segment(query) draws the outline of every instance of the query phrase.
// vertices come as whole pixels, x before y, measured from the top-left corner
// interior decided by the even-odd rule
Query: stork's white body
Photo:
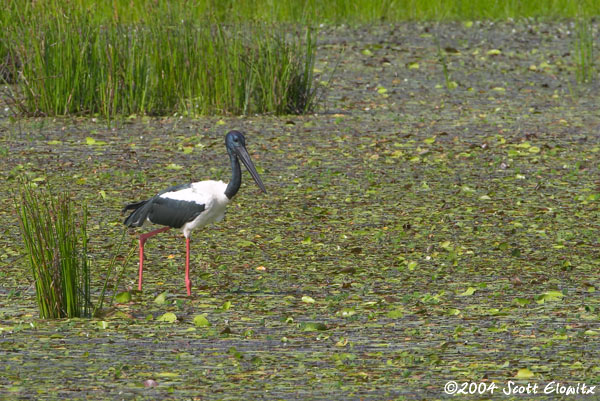
[[[225,194],[227,184],[222,181],[207,180],[193,183],[188,188],[164,193],[159,197],[170,199],[195,203],[199,205],[204,205],[205,209],[202,213],[193,220],[184,224],[182,230],[185,237],[189,238],[192,230],[199,227],[203,227],[214,222],[219,222],[224,218],[226,207],[230,201]]]

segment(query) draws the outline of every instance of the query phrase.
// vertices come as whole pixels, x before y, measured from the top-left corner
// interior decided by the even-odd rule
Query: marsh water
[[[91,117],[41,118],[15,117],[6,109],[1,120],[0,261],[0,399],[446,399],[445,383],[538,383],[542,389],[548,382],[597,384],[598,380],[599,285],[598,203],[600,199],[598,81],[577,83],[573,24],[525,21],[500,23],[407,24],[366,28],[321,28],[316,73],[322,101],[314,114],[301,116],[131,117],[109,123]],[[247,133],[247,145],[269,192],[263,196],[248,176],[223,222],[192,235],[193,297],[184,296],[184,240],[173,230],[148,241],[144,291],[137,293],[135,257],[127,264],[118,291],[132,290],[133,302],[112,305],[97,319],[38,320],[34,291],[17,226],[13,198],[20,176],[42,185],[68,189],[88,205],[90,242],[95,285],[100,286],[110,255],[123,230],[120,209],[127,202],[143,199],[171,185],[206,179],[229,179],[223,135],[234,127]],[[498,391],[471,397],[518,399]],[[176,322],[159,321],[168,311],[176,315]],[[560,399],[540,390],[535,399]],[[193,324],[197,315],[204,315],[209,324]],[[127,236],[135,247],[135,231]],[[155,298],[167,291],[165,302]]]

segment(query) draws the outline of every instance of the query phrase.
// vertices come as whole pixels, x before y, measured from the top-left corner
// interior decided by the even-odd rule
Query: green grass
[[[508,0],[403,0],[339,0],[323,2],[317,0],[277,2],[259,1],[256,7],[242,7],[235,1],[223,2],[219,7],[228,7],[224,4],[235,4],[234,8],[239,8],[242,15],[258,18],[271,18],[277,21],[330,22],[339,23],[370,23],[380,21],[389,22],[434,20],[468,20],[522,18],[546,18],[553,19],[574,18],[582,7],[588,13],[596,14],[600,13],[600,4],[591,1],[565,0],[540,0],[530,1]]]
[[[126,256],[121,255],[127,230],[123,230],[120,240],[110,246],[114,251],[108,262],[100,291],[95,305],[92,300],[92,291],[90,262],[91,256],[88,250],[87,221],[88,211],[85,201],[81,210],[76,210],[76,201],[71,195],[63,192],[56,196],[48,190],[38,189],[29,184],[24,184],[15,202],[22,240],[36,291],[36,299],[41,318],[50,319],[69,317],[91,317],[101,313],[109,284],[112,288],[111,306],[115,300],[124,269],[135,251],[135,247],[131,245]]]
[[[595,66],[594,41],[592,26],[589,18],[581,17],[576,20],[575,32],[574,49],[573,53],[576,70],[576,79],[579,84],[584,83],[591,82],[593,79],[596,71]]]
[[[338,0],[324,3],[314,0],[293,0],[278,2],[263,0],[252,2],[210,0],[162,2],[147,0],[116,0],[109,2],[50,0],[27,2],[3,0],[0,18],[0,80],[12,84],[3,91],[13,109],[27,115],[100,115],[110,119],[120,115],[244,115],[260,113],[301,114],[312,111],[316,105],[313,71],[316,35],[313,30],[301,27],[323,22],[360,24],[414,20],[461,20],[535,17],[540,18],[575,18],[600,14],[600,4],[592,1],[560,0],[517,1],[403,0]],[[579,81],[588,81],[593,70],[592,34],[580,22],[576,52]]]
[[[442,50],[439,40],[436,37],[435,41],[437,49],[437,55],[439,63],[441,64],[444,78],[444,82],[447,90],[450,91],[456,88],[457,84],[456,82],[451,80],[451,76],[449,72],[448,66],[448,62],[445,50]]]
[[[36,290],[36,298],[41,318],[86,317],[91,315],[90,288],[90,275],[87,248],[87,211],[85,204],[81,213],[74,212],[74,200],[64,193],[54,196],[47,192],[41,192],[28,185],[23,185],[17,205],[19,225]]]
[[[379,21],[396,22],[410,20],[460,20],[475,19],[546,18],[554,19],[575,18],[583,12],[589,15],[598,15],[600,11],[600,3],[590,0],[534,0],[530,1],[510,0],[333,0],[325,2],[314,0],[287,0],[283,1],[259,0],[248,2],[237,0],[181,0],[172,2],[148,0],[115,0],[111,1],[59,0],[47,0],[23,3],[7,0],[3,0],[4,4],[13,5],[19,4],[20,13],[24,18],[37,14],[53,14],[67,4],[72,9],[89,11],[95,21],[102,24],[108,21],[129,23],[147,21],[150,14],[177,16],[192,20],[197,20],[209,16],[222,22],[259,20],[272,22],[317,23],[325,22],[346,23],[369,23]]]
[[[18,71],[11,71],[13,76],[19,76],[10,93],[13,107],[28,115],[99,114],[108,118],[120,115],[144,114],[151,115],[170,115],[175,113],[192,115],[273,113],[277,114],[304,113],[313,109],[315,96],[312,77],[315,52],[313,31],[307,29],[305,35],[290,34],[261,23],[224,24],[208,17],[196,20],[188,16],[183,9],[150,8],[142,21],[122,24],[117,16],[111,20],[100,20],[93,10],[62,7],[62,1],[54,1],[50,11],[31,9],[22,10],[13,2],[11,19],[4,17],[7,30],[3,32],[3,42],[8,44],[8,54],[22,66]]]

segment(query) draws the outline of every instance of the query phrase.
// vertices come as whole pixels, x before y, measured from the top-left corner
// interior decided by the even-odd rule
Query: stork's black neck
[[[231,179],[226,188],[225,193],[228,199],[232,199],[235,196],[239,189],[241,184],[241,170],[239,161],[236,155],[231,152],[229,153],[231,164],[232,174]]]

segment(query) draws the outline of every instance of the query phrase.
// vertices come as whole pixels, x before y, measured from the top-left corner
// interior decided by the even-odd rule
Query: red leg
[[[143,269],[144,249],[144,244],[145,240],[142,240],[142,238],[140,235],[139,244],[139,275],[138,290],[141,291],[142,289],[142,283]]]
[[[189,276],[189,272],[190,252],[190,239],[186,237],[186,269],[185,273],[186,275],[185,280],[187,292],[188,296],[191,296],[191,282]]]
[[[165,227],[158,229],[145,234],[141,234],[139,240],[139,277],[138,290],[141,291],[142,289],[143,264],[144,256],[144,245],[147,239],[161,232],[168,231],[171,227]]]

